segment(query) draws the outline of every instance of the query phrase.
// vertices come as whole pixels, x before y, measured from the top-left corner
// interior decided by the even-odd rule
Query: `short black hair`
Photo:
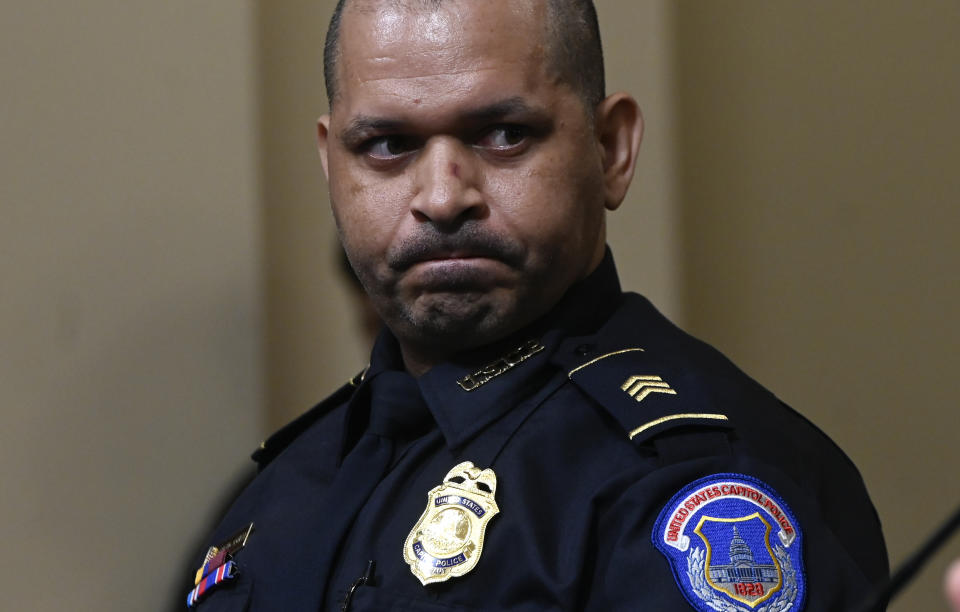
[[[605,98],[605,80],[602,47],[597,16],[593,0],[547,0],[547,35],[551,60],[562,79],[577,90],[590,112]],[[338,92],[337,76],[336,72],[340,53],[339,43],[342,17],[347,0],[338,0],[328,28],[324,49],[323,67],[329,108],[332,108]],[[436,8],[444,0],[420,0],[424,4]]]

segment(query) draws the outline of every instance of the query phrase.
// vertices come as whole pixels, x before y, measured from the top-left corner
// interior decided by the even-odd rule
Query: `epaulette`
[[[572,346],[566,342],[552,357],[554,363],[564,368],[569,379],[609,413],[623,428],[626,436],[636,444],[643,444],[678,428],[692,428],[716,430],[731,430],[734,426],[729,417],[717,408],[703,383],[688,369],[663,355],[654,354],[639,346],[626,346],[604,351],[591,346]]]
[[[320,403],[281,428],[260,444],[259,448],[252,453],[251,457],[258,465],[258,470],[262,470],[301,434],[333,408],[348,400],[359,385],[366,371],[364,370],[334,392]]]

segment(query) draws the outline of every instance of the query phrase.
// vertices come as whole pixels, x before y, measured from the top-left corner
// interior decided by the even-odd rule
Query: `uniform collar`
[[[458,449],[532,395],[558,370],[548,357],[566,337],[586,335],[596,331],[618,306],[621,298],[621,291],[612,255],[608,248],[604,259],[594,272],[571,288],[552,311],[526,328],[495,345],[460,354],[448,361],[438,364],[417,380],[422,394],[450,449]],[[403,365],[398,342],[389,330],[384,329],[375,343],[367,376],[371,377],[384,370],[401,369]],[[473,387],[476,381],[484,381],[469,391],[463,387]],[[462,385],[458,383],[463,380],[472,381]]]

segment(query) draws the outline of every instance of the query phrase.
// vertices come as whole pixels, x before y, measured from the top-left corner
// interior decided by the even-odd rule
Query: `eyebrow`
[[[496,121],[512,115],[540,113],[536,108],[531,106],[520,96],[509,98],[468,110],[461,114],[459,120],[467,124],[481,124]],[[348,146],[361,143],[369,133],[398,132],[409,126],[409,122],[403,120],[365,115],[358,115],[352,119],[340,133],[340,139]]]
[[[533,112],[534,110],[522,97],[513,97],[507,99],[467,111],[464,115],[467,121],[481,123],[490,121],[500,119],[506,116]]]

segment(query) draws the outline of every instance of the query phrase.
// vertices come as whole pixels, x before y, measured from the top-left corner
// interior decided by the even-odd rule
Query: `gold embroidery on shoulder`
[[[645,376],[635,375],[630,377],[621,385],[621,389],[638,402],[641,402],[652,393],[661,393],[675,395],[678,393],[659,376],[649,375]]]
[[[727,416],[722,414],[698,413],[684,413],[665,416],[651,421],[633,430],[629,434],[629,438],[632,439],[636,436],[644,431],[668,421],[680,419],[699,419],[720,420],[724,421],[729,420]]]
[[[568,377],[571,378],[577,372],[604,359],[621,354],[632,352],[643,352],[644,348],[627,348],[602,355],[591,360],[575,368],[568,373]]]

